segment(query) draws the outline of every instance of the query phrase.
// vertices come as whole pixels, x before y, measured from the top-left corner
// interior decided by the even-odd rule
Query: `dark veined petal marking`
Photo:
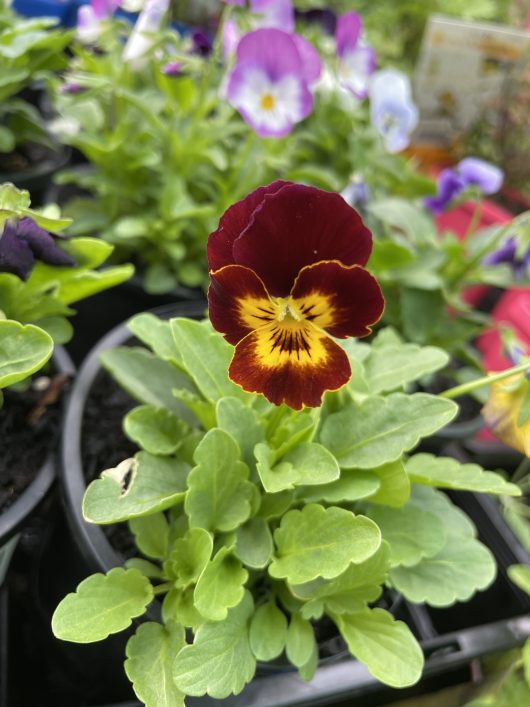
[[[229,377],[246,391],[261,393],[272,403],[278,405],[284,403],[294,409],[320,406],[325,390],[337,390],[347,383],[351,375],[350,365],[344,351],[327,335],[309,322],[295,322],[291,320],[282,322],[274,321],[250,333],[237,344],[229,370]]]
[[[379,285],[374,277],[366,270],[359,266],[346,267],[337,261],[320,262],[303,268],[297,278],[291,294],[293,303],[303,317],[329,332],[333,337],[344,338],[351,336],[362,337],[370,333],[370,327],[380,319],[384,310],[384,299]]]
[[[252,270],[236,265],[228,265],[211,274],[211,282],[208,293],[209,311],[210,319],[214,328],[223,333],[226,340],[235,345],[251,331],[271,321],[274,317],[275,312],[267,292],[262,282]]]

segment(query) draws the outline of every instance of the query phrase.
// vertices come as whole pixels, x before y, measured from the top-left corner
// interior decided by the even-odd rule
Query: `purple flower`
[[[227,96],[231,104],[239,111],[246,122],[262,137],[279,137],[287,135],[295,125],[309,115],[313,106],[313,98],[308,85],[308,71],[305,67],[297,42],[291,34],[275,29],[259,29],[244,36],[239,43],[236,50],[237,63],[228,80]]]
[[[0,272],[8,272],[16,275],[24,280],[28,278],[37,259],[50,265],[69,266],[75,265],[74,260],[56,244],[57,237],[49,233],[37,225],[35,221],[27,216],[17,221],[8,220],[5,224],[0,240]]]
[[[251,11],[255,14],[259,15],[258,24],[259,28],[274,28],[282,30],[286,32],[294,32],[295,26],[295,17],[293,5],[291,0],[251,0],[250,5]]]
[[[194,53],[203,56],[208,56],[212,51],[212,41],[210,36],[205,32],[201,30],[195,30],[192,34],[193,49]]]
[[[504,176],[501,169],[485,161],[473,157],[464,159],[454,168],[443,169],[438,178],[436,196],[424,198],[424,204],[434,213],[441,213],[451,201],[464,191],[468,186],[475,186],[485,194],[492,194],[498,191],[502,184]]]
[[[341,193],[341,195],[349,205],[356,208],[361,211],[367,204],[370,194],[369,188],[360,176],[356,175],[352,179],[349,184],[345,187]]]
[[[178,76],[181,74],[182,66],[182,62],[172,61],[167,63],[163,66],[161,70],[164,75],[172,77],[174,76]]]
[[[82,86],[78,83],[73,81],[69,82],[67,81],[61,86],[60,91],[63,94],[77,94],[82,92],[86,90],[86,88]]]
[[[518,246],[516,238],[512,236],[505,240],[498,250],[494,251],[484,258],[483,264],[488,265],[497,265],[503,263],[509,264],[512,268],[516,279],[520,279],[526,276],[530,278],[530,248],[525,254],[521,255],[518,251]]]
[[[245,4],[245,0],[224,0],[222,1],[226,4],[233,5],[244,6]]]
[[[368,84],[371,76],[375,70],[376,62],[375,50],[362,40],[362,22],[360,16],[354,12],[348,12],[338,18],[335,36],[339,64],[338,71],[340,84],[354,95],[358,99],[365,99],[368,95]]]
[[[121,0],[91,0],[91,4],[83,5],[78,9],[77,20],[77,37],[81,42],[89,44],[95,42],[98,38],[101,32],[100,22],[113,14],[119,6]]]
[[[412,99],[409,78],[404,74],[396,70],[389,69],[376,72],[370,81],[369,88],[371,116],[372,125],[376,128],[383,138],[386,150],[391,153],[399,152],[407,147],[410,141],[410,134],[416,126],[418,121],[418,110]]]
[[[232,19],[229,19],[224,22],[222,29],[221,42],[223,55],[227,60],[235,53],[240,39],[240,32],[236,21]]]

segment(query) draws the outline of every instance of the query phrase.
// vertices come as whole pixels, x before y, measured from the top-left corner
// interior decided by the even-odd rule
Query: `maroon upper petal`
[[[207,253],[209,269],[215,271],[226,265],[235,264],[232,249],[235,239],[239,237],[249,224],[254,211],[262,204],[265,196],[277,192],[283,187],[292,183],[278,180],[266,186],[259,187],[243,199],[229,207],[221,217],[218,228],[209,236],[207,246]]]
[[[370,255],[372,243],[371,234],[356,211],[346,203],[340,195],[311,187],[289,183],[264,194],[262,204],[252,212],[249,225],[237,239],[233,240],[233,229],[229,230],[233,256],[231,261],[254,270],[264,283],[269,293],[274,296],[288,296],[298,274],[303,267],[325,260],[337,260],[344,265],[365,265]],[[230,209],[223,218],[229,219]]]

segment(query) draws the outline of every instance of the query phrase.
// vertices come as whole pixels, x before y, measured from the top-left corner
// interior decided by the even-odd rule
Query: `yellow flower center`
[[[273,110],[273,109],[275,105],[275,101],[274,97],[270,94],[264,94],[261,98],[261,108],[264,110],[269,111]]]

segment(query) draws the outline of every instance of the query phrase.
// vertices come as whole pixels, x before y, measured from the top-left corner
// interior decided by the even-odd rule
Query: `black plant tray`
[[[436,610],[403,602],[396,608],[396,617],[407,622],[420,641],[426,657],[426,665],[422,681],[414,687],[399,691],[384,687],[374,679],[360,663],[351,659],[344,659],[321,666],[311,683],[304,683],[291,671],[270,674],[255,679],[240,695],[219,702],[206,698],[187,699],[188,707],[306,707],[331,704],[342,707],[373,707],[470,681],[478,659],[522,644],[530,633],[530,599],[507,579],[507,566],[516,563],[530,563],[530,556],[521,546],[505,522],[495,501],[490,498],[467,493],[454,493],[451,498],[471,517],[477,527],[480,539],[493,551],[498,563],[497,579],[489,589],[476,595],[471,601],[448,608]],[[61,692],[61,686],[71,682],[73,676],[67,664],[43,666],[47,658],[40,650],[35,655],[41,665],[28,665],[28,644],[38,640],[33,622],[20,623],[20,619],[28,615],[27,597],[17,598],[15,591],[10,596],[10,615],[15,619],[10,626],[8,658],[11,668],[11,699],[0,706],[32,707],[38,703],[69,707],[104,706],[101,701],[92,701],[85,695],[74,699],[71,686],[66,697]],[[37,675],[44,670],[47,678],[35,681],[35,701],[21,701],[16,684],[33,672],[33,666]],[[140,703],[130,699],[105,707],[139,707]],[[4,611],[0,616],[0,637],[4,628]],[[49,630],[41,621],[39,631]],[[68,653],[70,644],[62,644]]]

